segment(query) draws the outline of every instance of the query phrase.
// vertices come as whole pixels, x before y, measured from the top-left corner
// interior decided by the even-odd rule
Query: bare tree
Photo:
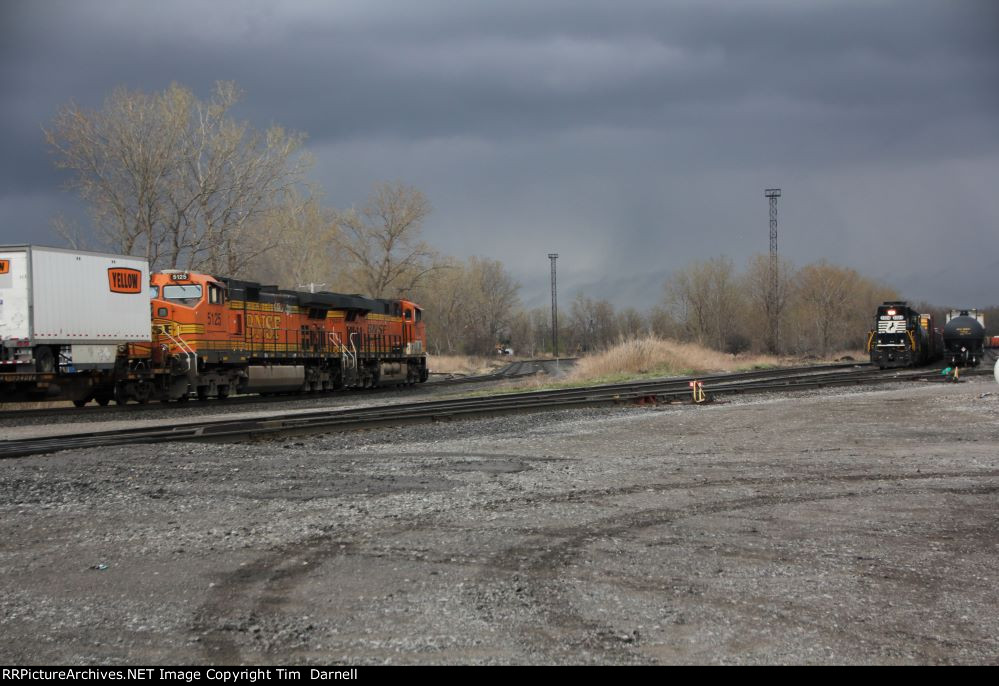
[[[410,294],[423,278],[442,265],[439,254],[421,239],[422,224],[431,211],[429,202],[419,190],[397,183],[384,183],[377,186],[372,196],[360,211],[352,210],[341,212],[338,219],[340,234],[339,246],[353,263],[353,272],[366,294],[376,297]]]
[[[665,303],[671,318],[679,324],[681,333],[684,338],[721,350],[726,349],[726,339],[732,332],[740,329],[744,301],[735,274],[733,262],[724,256],[696,263],[674,273],[665,285]]]
[[[742,278],[742,289],[746,299],[746,305],[749,315],[745,318],[743,335],[753,342],[757,349],[766,350],[772,353],[777,352],[776,347],[777,340],[772,329],[773,314],[776,314],[779,330],[784,332],[788,325],[789,308],[793,299],[796,286],[796,270],[792,262],[785,258],[778,258],[777,283],[776,299],[772,298],[771,263],[769,255],[755,255],[750,259],[745,273]],[[786,342],[791,341],[792,335],[780,336]],[[785,350],[789,345],[781,345]]]
[[[237,276],[254,257],[269,247],[246,239],[248,229],[271,215],[284,201],[284,196],[301,181],[310,159],[299,154],[304,136],[273,127],[262,133],[232,119],[229,112],[241,95],[233,83],[219,82],[209,102],[199,101],[188,88],[173,83],[164,93],[150,94],[117,88],[98,110],[86,110],[72,103],[60,109],[45,137],[57,155],[56,165],[76,173],[70,183],[90,205],[100,239],[112,249],[129,254],[144,254],[155,267],[181,267]]]
[[[296,192],[288,193],[282,206],[270,214],[267,221],[258,223],[250,228],[254,242],[272,247],[255,261],[254,277],[289,288],[304,287],[336,291],[357,290],[348,281],[336,256],[338,233],[334,210],[322,206],[318,198],[314,196],[304,197]]]
[[[175,153],[184,129],[183,107],[167,94],[151,95],[118,87],[105,101],[102,110],[86,110],[71,102],[59,110],[50,129],[45,131],[46,140],[57,154],[56,166],[76,172],[70,183],[89,204],[99,239],[117,252],[146,256],[151,262],[157,262],[163,238],[162,223],[166,212],[164,190],[171,176],[175,175],[179,164]]]
[[[510,326],[510,344],[516,354],[534,357],[544,352],[550,352],[552,343],[551,328],[551,314],[550,309],[543,307],[526,310],[516,310],[513,315]]]
[[[619,337],[618,318],[612,304],[606,300],[594,300],[577,293],[570,305],[568,316],[568,331],[565,340],[568,350],[577,350],[582,352],[602,350],[615,343]]]
[[[421,282],[414,293],[414,297],[425,308],[425,319],[427,330],[428,346],[437,354],[445,353],[454,354],[461,350],[464,339],[464,328],[466,324],[464,310],[469,304],[465,301],[464,284],[466,279],[465,266],[456,260],[450,260],[436,271],[433,279],[427,279]]]
[[[854,270],[829,264],[823,260],[803,267],[798,274],[797,283],[795,315],[796,325],[805,335],[805,344],[801,346],[803,350],[816,353],[824,357],[834,349],[851,346],[858,347],[863,341],[878,304],[886,300],[898,299],[898,294],[894,290],[863,277]]]
[[[625,340],[628,340],[641,337],[649,333],[649,326],[645,317],[632,306],[621,311],[617,316],[617,329],[619,337]]]
[[[416,292],[416,298],[427,310],[428,343],[434,350],[475,354],[490,354],[496,344],[510,339],[514,332],[512,326],[519,306],[518,285],[498,261],[473,257],[463,264],[453,260],[435,271],[435,278],[425,280]]]
[[[519,304],[519,286],[507,272],[499,261],[473,257],[468,260],[462,289],[464,347],[466,352],[483,354],[492,351],[496,344],[509,337],[512,316]]]

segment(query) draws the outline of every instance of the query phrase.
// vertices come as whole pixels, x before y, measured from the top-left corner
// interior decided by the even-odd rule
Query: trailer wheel
[[[44,373],[50,373],[55,371],[55,362],[51,347],[46,346],[40,346],[35,349],[35,361],[36,371]]]

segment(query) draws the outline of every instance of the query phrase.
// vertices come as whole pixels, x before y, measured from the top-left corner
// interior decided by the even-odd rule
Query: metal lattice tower
[[[553,355],[557,361],[559,356],[558,349],[558,324],[557,301],[556,267],[557,253],[551,253],[547,255],[551,262],[551,285],[552,307],[552,323]]]
[[[769,274],[769,290],[767,298],[767,308],[770,321],[770,332],[772,344],[772,352],[779,353],[779,317],[780,313],[777,235],[777,223],[778,199],[781,195],[781,188],[771,188],[765,190],[765,195],[769,200],[770,259]]]

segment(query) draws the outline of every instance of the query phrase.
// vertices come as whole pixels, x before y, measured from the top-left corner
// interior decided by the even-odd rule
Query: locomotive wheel
[[[106,395],[105,395],[95,397],[96,402],[101,406],[106,406],[110,403],[111,397]]]
[[[229,397],[230,389],[229,385],[219,385],[217,389],[217,397],[221,400],[227,399]]]
[[[196,387],[197,397],[199,401],[204,401],[208,399],[209,395],[209,387],[206,385]]]
[[[75,407],[80,408],[84,407],[87,403],[89,399],[75,399],[72,401]]]

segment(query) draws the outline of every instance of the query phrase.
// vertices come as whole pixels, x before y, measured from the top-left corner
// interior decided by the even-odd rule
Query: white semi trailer
[[[74,387],[74,375],[99,377],[99,372],[109,372],[114,369],[119,351],[129,343],[151,342],[148,262],[143,258],[32,245],[0,246],[0,398],[16,389],[27,390],[34,384],[36,392],[52,395],[63,388]]]

